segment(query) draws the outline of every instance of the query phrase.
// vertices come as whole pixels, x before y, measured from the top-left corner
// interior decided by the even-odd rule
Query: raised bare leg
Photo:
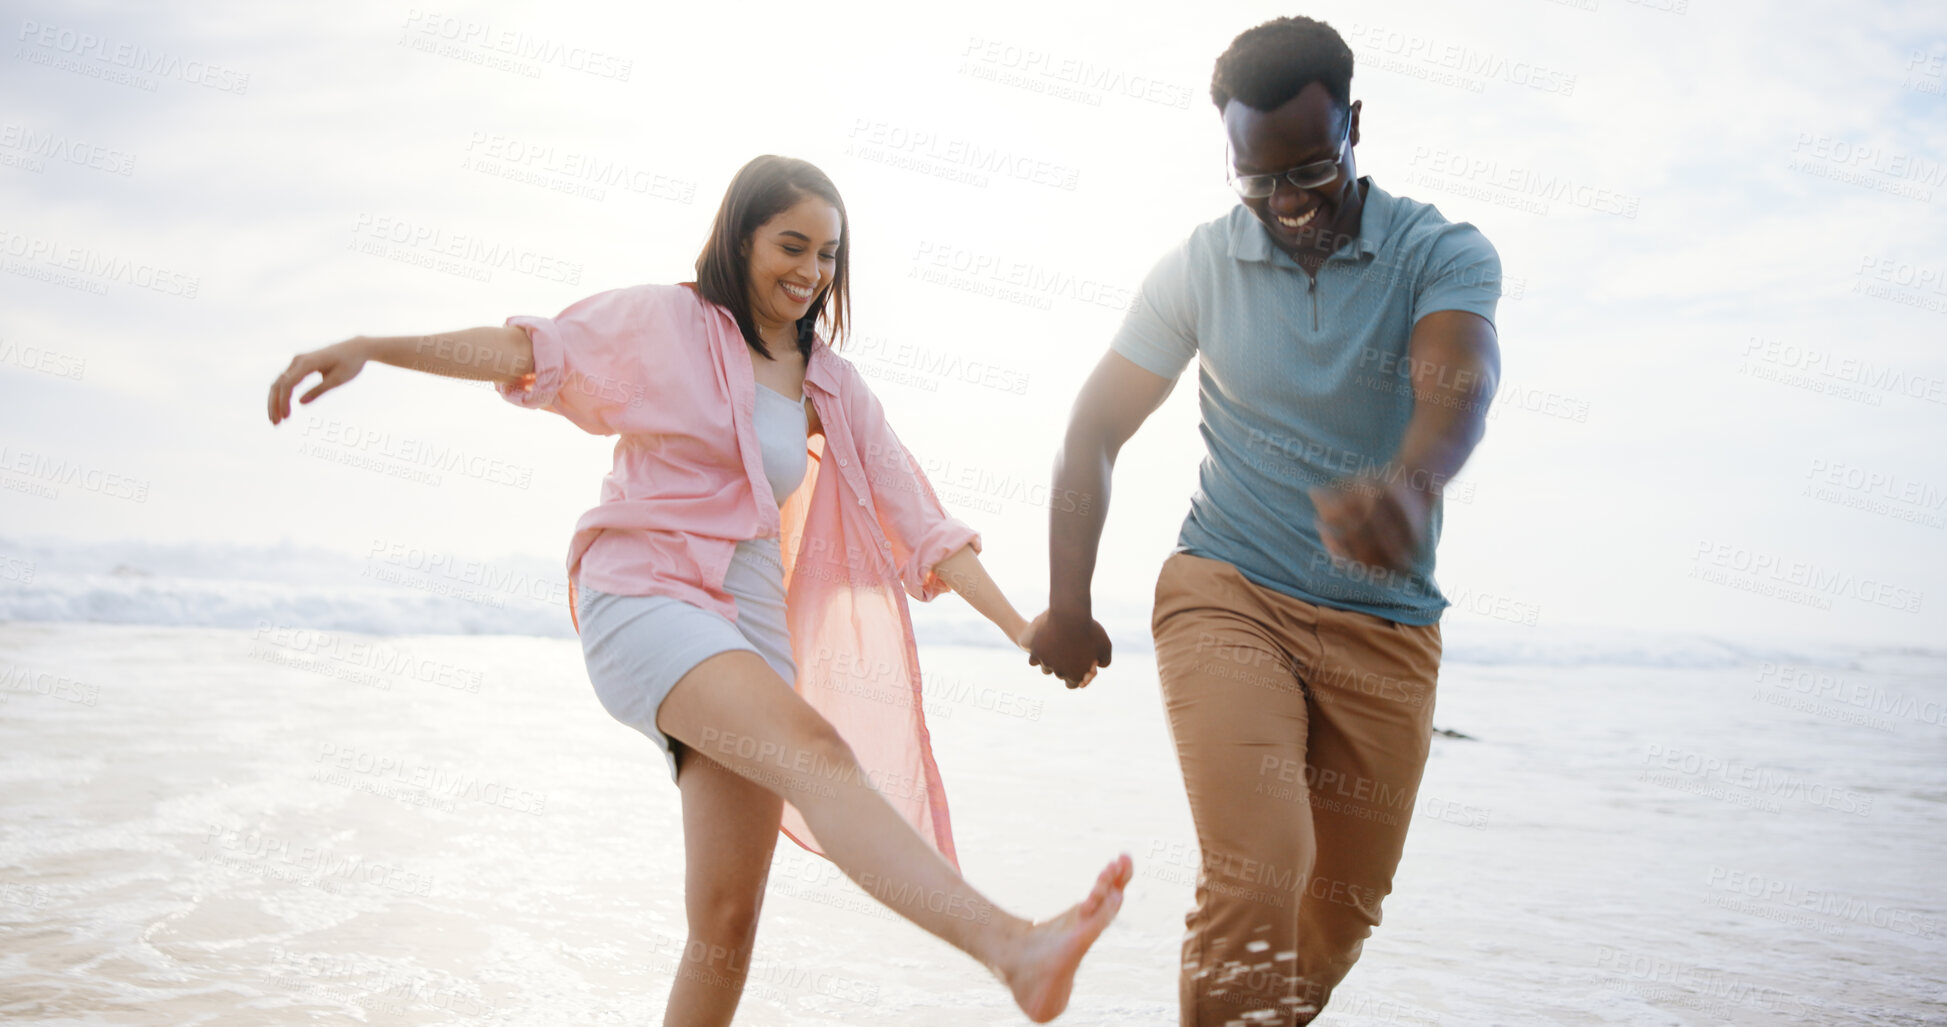
[[[873,788],[838,731],[753,652],[724,652],[702,662],[680,680],[660,705],[656,726],[667,735],[796,805],[834,865],[889,908],[980,961],[1005,982],[1023,1012],[1034,1022],[1048,1022],[1065,1009],[1079,961],[1120,908],[1133,865],[1125,853],[1104,868],[1087,898],[1056,918],[1036,924],[1006,913],[974,889]]]

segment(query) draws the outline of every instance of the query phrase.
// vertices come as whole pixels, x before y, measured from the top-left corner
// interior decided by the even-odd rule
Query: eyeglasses
[[[1239,195],[1245,198],[1261,198],[1271,196],[1280,178],[1298,189],[1317,189],[1330,183],[1339,177],[1340,164],[1344,157],[1352,122],[1352,112],[1348,108],[1345,118],[1345,127],[1334,158],[1309,163],[1274,174],[1238,175],[1229,160],[1227,147],[1227,181]]]

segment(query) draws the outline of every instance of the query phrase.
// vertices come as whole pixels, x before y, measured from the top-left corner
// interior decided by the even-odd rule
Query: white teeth
[[[809,300],[813,294],[812,290],[808,289],[801,290],[785,283],[779,283],[787,294],[798,300]]]
[[[1315,208],[1301,217],[1295,219],[1278,216],[1277,220],[1283,226],[1289,228],[1299,228],[1309,223],[1317,214],[1320,208]]]

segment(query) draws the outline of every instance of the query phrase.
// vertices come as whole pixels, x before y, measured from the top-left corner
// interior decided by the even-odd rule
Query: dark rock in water
[[[1445,737],[1464,740],[1474,740],[1473,736],[1468,735],[1454,730],[1435,727],[1432,733],[1437,736]]]

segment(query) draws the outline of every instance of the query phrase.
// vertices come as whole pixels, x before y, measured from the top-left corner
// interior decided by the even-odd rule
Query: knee
[[[811,771],[828,773],[835,769],[849,768],[857,763],[856,755],[834,725],[814,711],[807,708],[803,716],[795,718],[791,728],[791,745],[797,751],[791,754],[798,768]]]
[[[722,887],[705,889],[701,894],[689,896],[689,927],[692,940],[711,947],[712,953],[728,955],[730,950],[746,949],[754,938],[762,906],[763,888]]]
[[[1304,835],[1292,831],[1288,838],[1280,838],[1255,838],[1255,844],[1230,850],[1206,846],[1201,853],[1199,871],[1201,883],[1211,905],[1236,911],[1255,910],[1270,919],[1288,918],[1301,902],[1310,865]]]

